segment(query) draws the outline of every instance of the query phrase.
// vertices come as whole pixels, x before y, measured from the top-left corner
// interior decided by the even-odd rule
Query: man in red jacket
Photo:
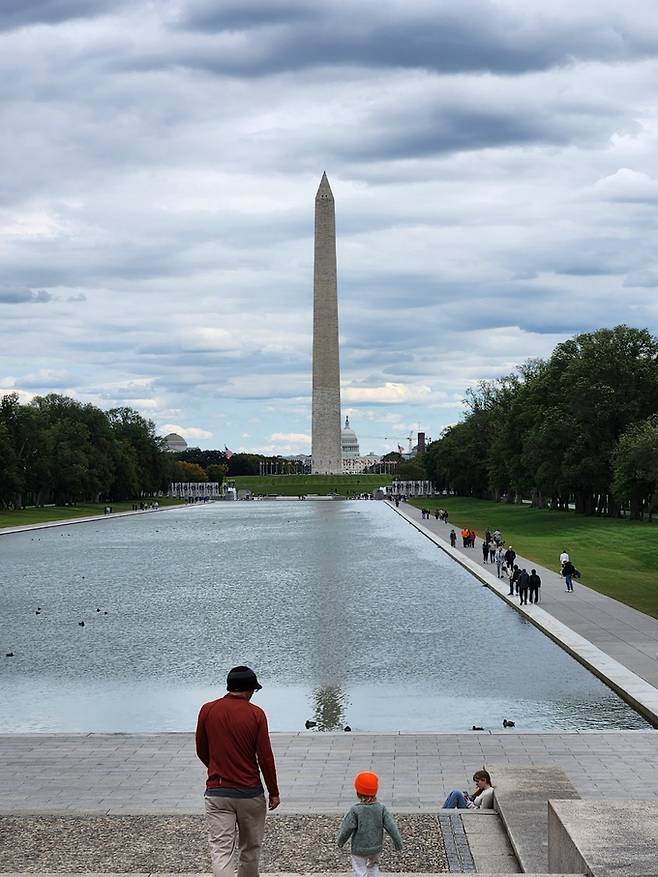
[[[253,694],[262,688],[254,672],[246,666],[239,666],[230,670],[227,677],[227,694],[221,698],[203,705],[199,714],[196,732],[196,753],[208,769],[205,804],[214,877],[233,877],[236,840],[239,848],[238,877],[258,877],[258,865],[265,824],[266,806],[261,771],[268,791],[270,810],[274,810],[280,803],[275,764],[270,741],[266,715],[262,709],[250,703]]]

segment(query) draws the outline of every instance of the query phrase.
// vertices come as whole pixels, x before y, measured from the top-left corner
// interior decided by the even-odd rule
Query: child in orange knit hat
[[[354,783],[359,803],[353,805],[343,819],[337,841],[340,848],[351,838],[352,867],[353,877],[376,877],[379,873],[379,863],[383,845],[383,835],[384,829],[389,834],[397,851],[402,850],[402,839],[396,823],[384,805],[377,801],[379,779],[376,773],[365,771],[357,774]]]

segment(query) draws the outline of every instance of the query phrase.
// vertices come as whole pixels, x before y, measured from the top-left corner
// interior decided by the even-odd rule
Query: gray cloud
[[[5,287],[0,287],[0,303],[9,304],[40,303],[45,303],[53,300],[53,296],[45,290],[33,290],[25,288]]]
[[[220,72],[254,75],[328,65],[419,68],[444,72],[476,72],[491,71],[508,74],[547,69],[584,60],[602,60],[612,62],[653,55],[658,45],[656,34],[639,28],[631,15],[619,15],[617,6],[607,3],[578,12],[572,8],[561,17],[530,9],[522,18],[509,8],[486,0],[463,0],[458,5],[448,0],[431,3],[408,2],[403,5],[381,0],[365,0],[356,6],[346,0],[325,0],[321,6],[312,0],[266,4],[261,1],[219,4],[205,0],[187,5],[178,26],[215,35],[229,34],[235,38],[197,55],[186,51],[184,63]]]
[[[39,24],[57,24],[74,18],[92,18],[100,15],[109,9],[116,9],[120,4],[115,0],[64,0],[18,0],[4,0],[0,6],[0,30],[7,30]]]

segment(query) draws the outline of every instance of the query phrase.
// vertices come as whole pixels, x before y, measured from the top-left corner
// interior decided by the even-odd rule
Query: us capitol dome
[[[348,415],[345,419],[345,425],[341,432],[341,444],[343,460],[348,459],[354,459],[360,456],[358,439],[354,431],[350,428]]]
[[[349,424],[349,416],[345,417],[345,425],[341,432],[342,465],[344,474],[359,474],[365,471],[369,467],[381,461],[381,457],[374,454],[370,454],[363,456],[360,455],[359,443],[356,434],[351,428]]]

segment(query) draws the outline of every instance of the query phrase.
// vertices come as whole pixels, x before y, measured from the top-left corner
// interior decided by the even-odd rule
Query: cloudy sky
[[[433,437],[459,417],[465,387],[507,372],[527,357],[547,355],[556,343],[575,333],[624,322],[658,332],[658,88],[658,11],[654,0],[337,0],[4,0],[0,4],[0,389],[23,394],[67,393],[105,408],[131,404],[153,419],[162,431],[179,431],[192,445],[287,453],[310,450],[313,198],[324,169],[336,196],[343,413],[349,413],[364,452],[390,450],[419,427]]]

